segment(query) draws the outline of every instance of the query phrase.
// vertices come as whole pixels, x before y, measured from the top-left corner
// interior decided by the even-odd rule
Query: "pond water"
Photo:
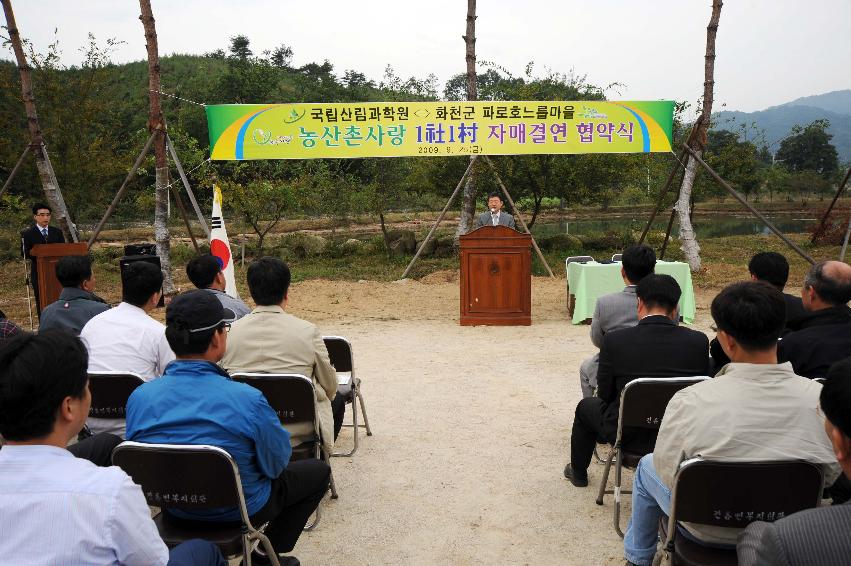
[[[584,219],[540,224],[536,222],[532,230],[534,236],[543,237],[566,233],[579,235],[605,232],[609,231],[622,232],[628,229],[642,231],[649,216],[642,216],[628,216],[608,217],[601,219]],[[771,234],[772,233],[757,217],[733,215],[716,214],[712,215],[695,215],[692,220],[698,237],[719,237],[741,235]],[[775,226],[784,233],[797,233],[806,232],[815,225],[818,219],[804,214],[778,214],[768,217]],[[653,226],[653,231],[665,231],[670,212],[666,211],[655,219]],[[673,235],[678,235],[678,222],[675,220],[672,230]]]

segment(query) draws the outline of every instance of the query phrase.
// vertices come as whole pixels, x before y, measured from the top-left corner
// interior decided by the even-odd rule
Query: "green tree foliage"
[[[828,120],[816,120],[805,127],[795,126],[791,135],[782,141],[776,155],[776,161],[782,161],[792,172],[813,171],[827,179],[836,174],[839,168],[838,157],[836,149],[830,142],[833,136],[825,132],[830,124]]]

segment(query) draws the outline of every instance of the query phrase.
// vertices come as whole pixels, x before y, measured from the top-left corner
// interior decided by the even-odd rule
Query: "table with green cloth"
[[[567,278],[568,308],[573,324],[580,324],[593,317],[597,298],[603,295],[620,291],[625,287],[621,274],[621,262],[599,263],[590,261],[586,263],[572,262],[567,265]],[[675,262],[657,261],[654,273],[671,275],[677,281],[682,291],[679,307],[680,318],[687,323],[693,323],[695,318],[695,299],[690,269],[687,263]]]

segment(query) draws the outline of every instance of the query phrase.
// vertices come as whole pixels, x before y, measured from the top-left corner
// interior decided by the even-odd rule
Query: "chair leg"
[[[354,437],[353,442],[353,448],[348,452],[333,452],[330,456],[337,457],[348,457],[353,455],[358,450],[358,429],[357,406],[357,395],[353,395],[352,400],[352,413],[353,425],[352,423]]]
[[[258,537],[260,541],[264,548],[265,553],[270,560],[274,566],[280,566],[278,556],[271,542],[266,535],[262,533],[258,533]],[[250,564],[250,562],[246,562],[245,564]]]
[[[356,394],[360,403],[361,411],[364,420],[366,431],[367,436],[372,436],[372,434],[367,415],[363,398],[360,392],[360,388],[358,387]]]
[[[615,466],[615,477],[614,496],[615,502],[613,520],[614,528],[622,540],[625,537],[620,527],[621,490],[622,474],[622,457],[619,450]]]
[[[612,447],[607,458],[596,501],[596,505],[603,505],[603,501],[606,491],[606,487],[610,470],[617,448]]]
[[[322,501],[320,501],[319,505],[318,505],[314,514],[314,520],[311,522],[305,525],[303,531],[311,531],[315,529],[319,523],[321,518],[322,505]]]

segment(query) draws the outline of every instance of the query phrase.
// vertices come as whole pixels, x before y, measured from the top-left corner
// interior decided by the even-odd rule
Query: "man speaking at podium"
[[[494,192],[489,194],[488,199],[488,206],[489,210],[481,214],[476,218],[475,227],[476,229],[486,225],[491,225],[495,226],[500,225],[515,229],[515,222],[513,216],[509,214],[501,212],[503,203],[498,193]]]
[[[51,208],[45,204],[37,203],[32,208],[33,218],[35,222],[33,226],[21,232],[22,250],[25,257],[31,261],[31,269],[30,282],[34,291],[36,310],[40,319],[41,312],[39,298],[39,289],[36,264],[36,259],[30,255],[30,251],[33,246],[39,244],[66,243],[62,230],[48,225],[51,219]]]

